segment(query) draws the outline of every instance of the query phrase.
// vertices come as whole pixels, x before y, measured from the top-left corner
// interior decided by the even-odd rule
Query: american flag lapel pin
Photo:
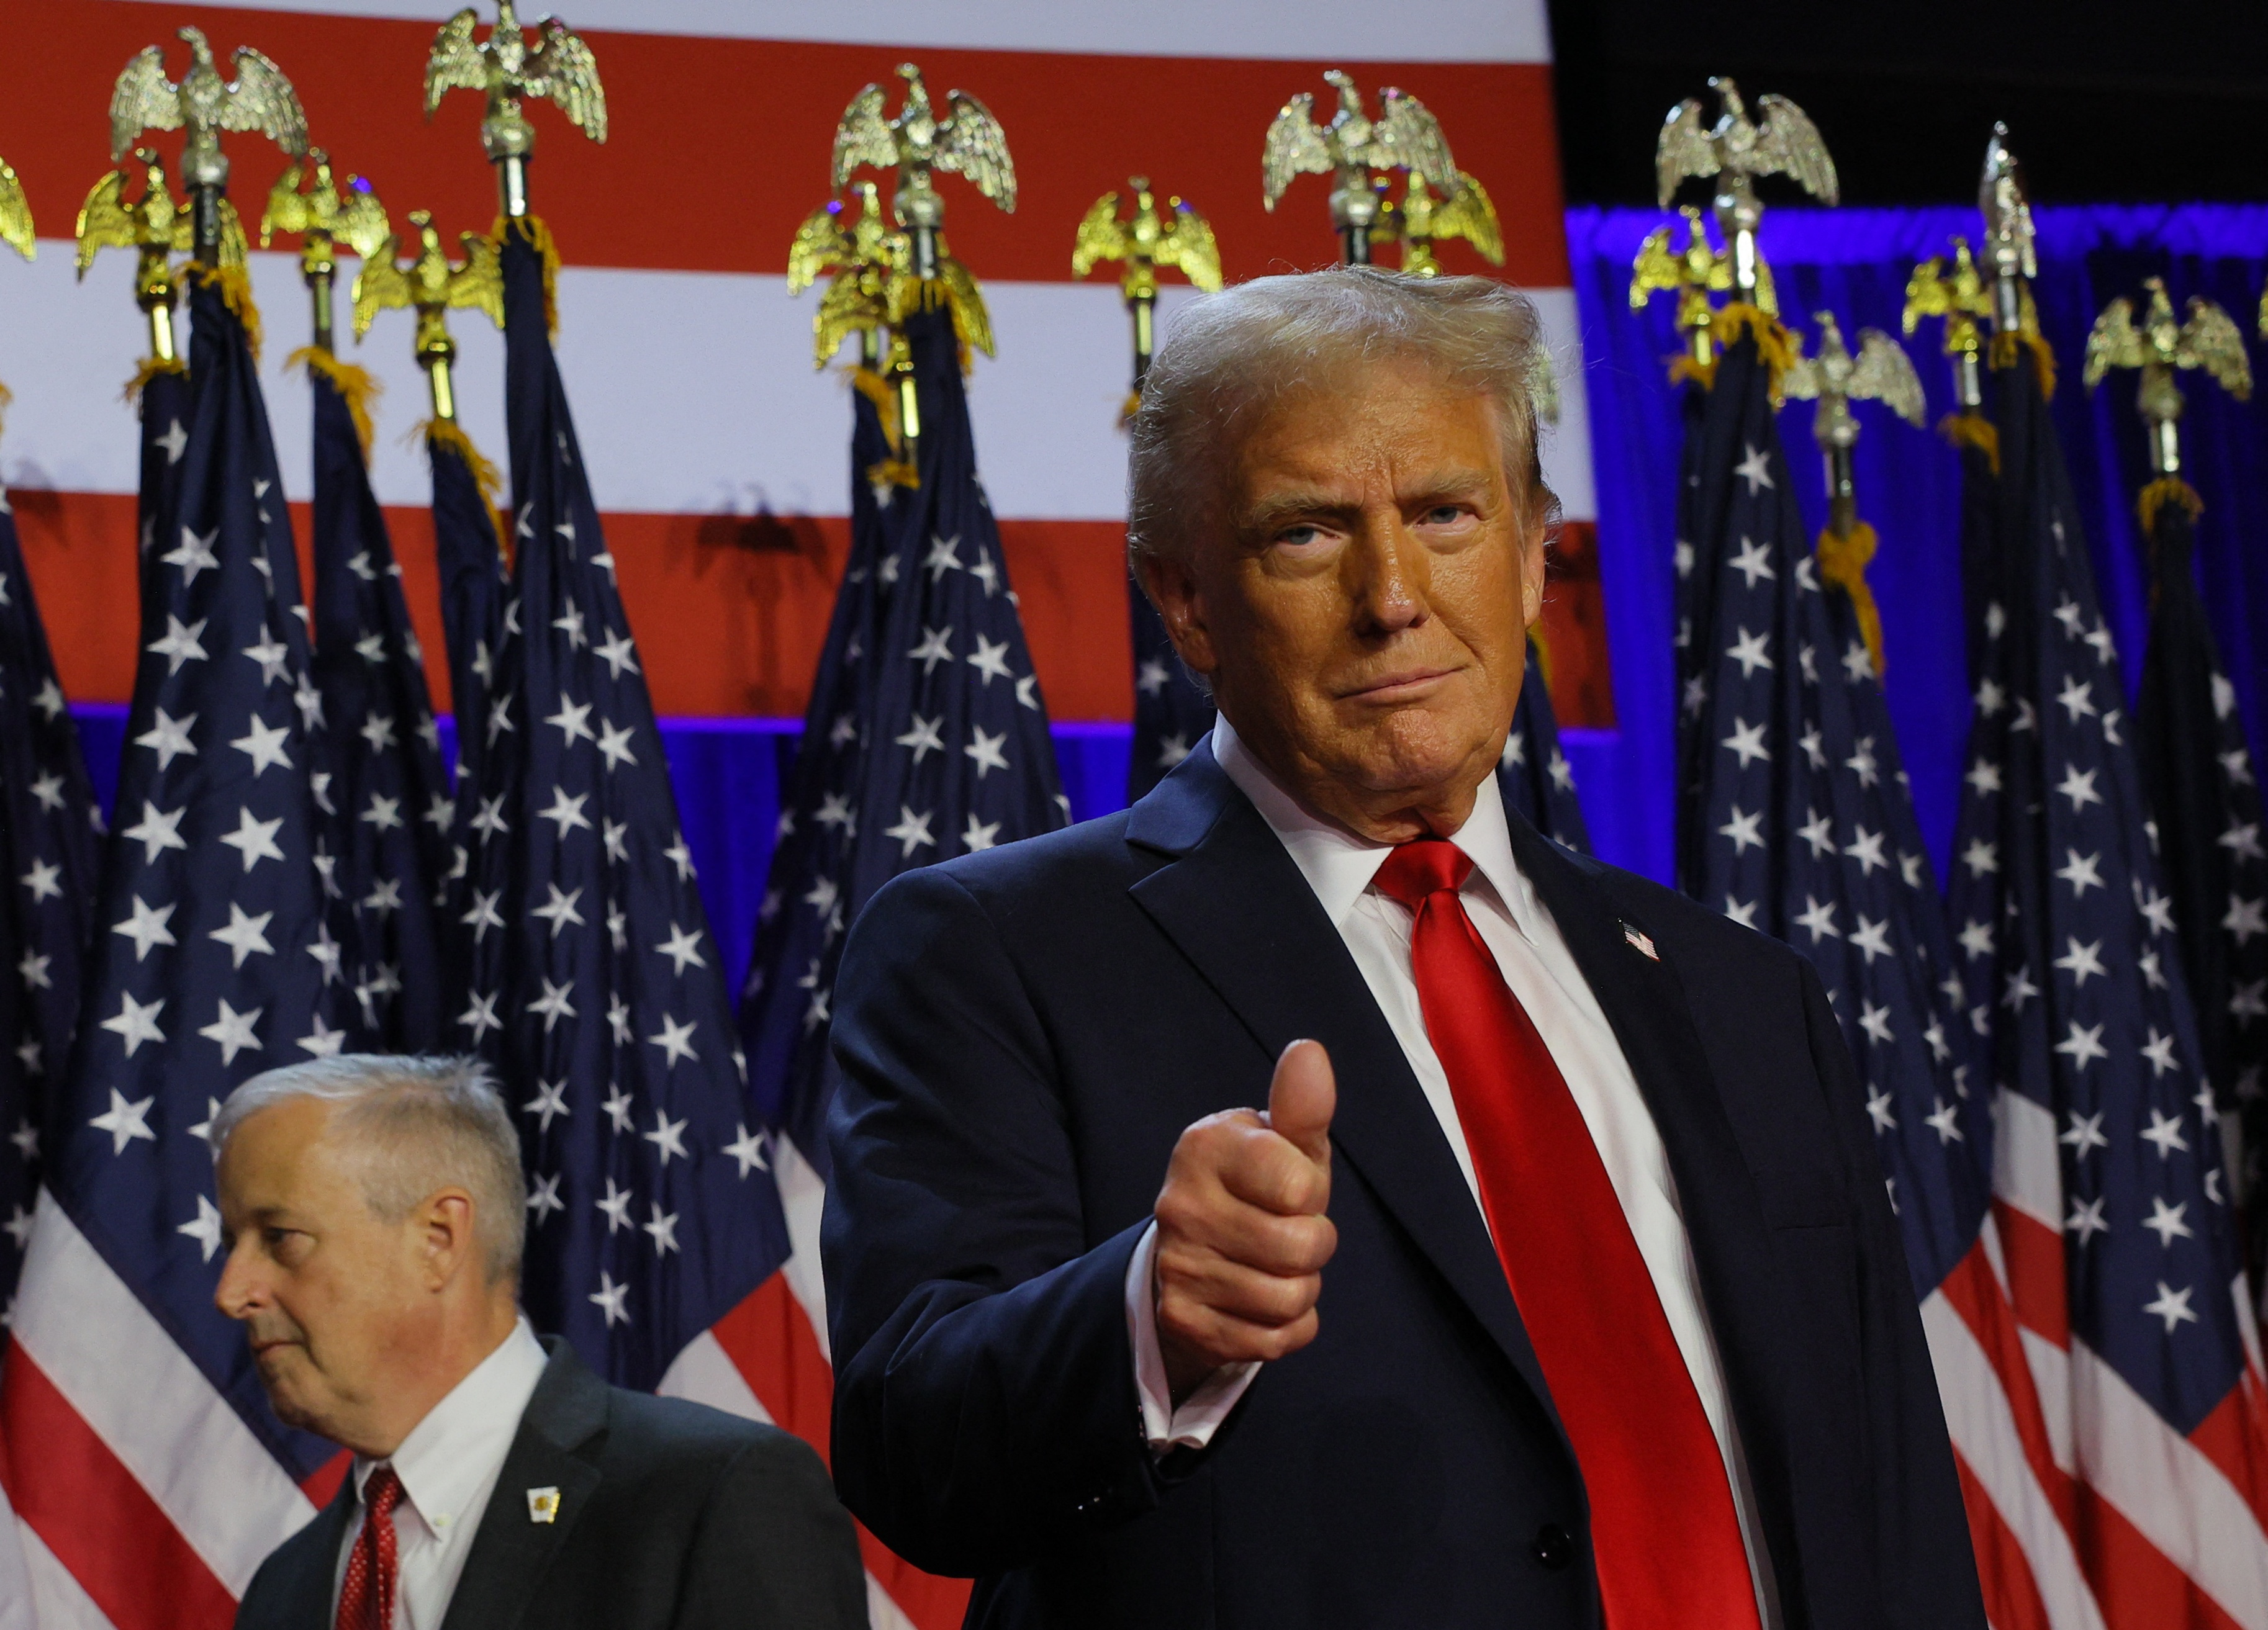
[[[529,1519],[533,1524],[548,1524],[555,1523],[561,1505],[561,1492],[556,1487],[544,1487],[526,1489],[526,1494]]]
[[[1651,937],[1624,920],[1621,924],[1622,931],[1627,943],[1649,959],[1660,961],[1658,952]]]

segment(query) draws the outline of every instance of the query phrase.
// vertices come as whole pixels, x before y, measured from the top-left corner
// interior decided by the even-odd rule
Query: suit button
[[[1533,1553],[1538,1564],[1547,1569],[1557,1571],[1567,1568],[1573,1557],[1572,1539],[1565,1529],[1556,1524],[1547,1524],[1539,1528],[1534,1540]]]

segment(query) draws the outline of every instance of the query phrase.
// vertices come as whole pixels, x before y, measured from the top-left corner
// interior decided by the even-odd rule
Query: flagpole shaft
[[[157,363],[172,363],[178,360],[173,328],[171,290],[168,287],[165,300],[150,302],[145,307],[150,323],[151,356]]]
[[[497,157],[495,160],[498,180],[501,211],[507,219],[525,219],[530,213],[526,173],[526,154],[519,152],[506,152]]]
[[[313,310],[313,343],[325,353],[335,353],[334,319],[335,270],[327,266],[319,270],[310,270],[307,275]]]
[[[1839,537],[1848,536],[1856,523],[1855,491],[1851,447],[1837,444],[1822,450],[1830,507],[1829,530]]]
[[[1371,233],[1366,225],[1350,223],[1340,228],[1344,264],[1364,266],[1373,264]]]
[[[197,186],[193,192],[193,258],[200,264],[210,268],[217,267],[221,227],[220,202],[223,190],[217,186]]]
[[[1954,371],[1957,400],[1962,410],[1972,412],[1979,410],[1983,403],[1978,353],[1975,349],[1965,349],[1955,354]]]
[[[435,420],[441,422],[453,422],[455,416],[450,359],[446,356],[433,356],[427,360],[427,367]]]
[[[1133,318],[1134,335],[1134,364],[1132,387],[1137,395],[1143,387],[1153,353],[1155,296],[1152,293],[1130,297],[1128,303]]]

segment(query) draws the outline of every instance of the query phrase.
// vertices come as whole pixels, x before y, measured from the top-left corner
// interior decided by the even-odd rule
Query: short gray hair
[[[489,1283],[518,1277],[524,1248],[526,1196],[519,1135],[487,1065],[475,1058],[341,1054],[284,1066],[252,1077],[235,1089],[213,1120],[210,1138],[217,1162],[233,1133],[252,1115],[291,1099],[314,1098],[340,1105],[330,1132],[352,1150],[365,1204],[384,1222],[401,1222],[422,1201],[442,1187],[456,1185],[470,1193]]]
[[[1535,400],[1550,365],[1536,311],[1526,296],[1498,282],[1474,276],[1428,278],[1369,267],[1334,267],[1308,273],[1266,276],[1197,298],[1182,311],[1148,371],[1130,429],[1128,552],[1130,565],[1150,558],[1185,558],[1192,531],[1213,521],[1227,455],[1242,431],[1285,395],[1332,382],[1351,368],[1406,359],[1424,363],[1446,383],[1491,400],[1498,410],[1506,476],[1550,517],[1557,502],[1542,479]]]

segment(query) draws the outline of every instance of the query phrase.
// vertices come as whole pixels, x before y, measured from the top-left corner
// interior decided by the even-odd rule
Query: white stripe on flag
[[[149,1494],[224,1586],[240,1598],[262,1560],[314,1514],[314,1507],[239,1416],[48,1194],[42,1193],[18,1291],[13,1330],[26,1354]],[[37,1476],[35,1458],[25,1465],[25,1476]]]
[[[783,276],[566,267],[558,279],[560,365],[570,385],[597,499],[602,510],[680,514],[844,515],[850,497],[844,451],[850,413],[844,378],[813,368],[810,334],[816,293],[792,300]],[[995,283],[985,287],[1001,357],[977,359],[968,393],[986,488],[996,515],[1009,518],[1116,521],[1124,518],[1125,440],[1116,423],[1130,365],[1128,321],[1115,283]],[[0,337],[0,372],[18,391],[0,462],[11,487],[131,495],[137,486],[138,442],[118,387],[136,369],[141,330],[106,267],[83,288],[72,281],[70,245],[50,239],[47,256],[10,273],[11,321]],[[382,503],[424,506],[431,493],[423,450],[402,439],[425,412],[427,385],[411,354],[409,323],[387,319],[346,356],[381,381],[372,481]],[[296,255],[254,254],[255,297],[271,317],[261,375],[288,496],[302,501],[311,494],[311,399],[305,380],[282,372],[306,297]],[[1576,312],[1571,290],[1532,290],[1555,360],[1562,400],[1560,424],[1543,439],[1544,472],[1571,520],[1596,516]],[[500,462],[504,458],[502,339],[490,325],[464,314],[455,323],[459,415],[476,443]],[[1161,293],[1163,330],[1192,291],[1174,285]]]
[[[838,0],[822,8],[800,0],[580,0],[571,17],[576,28],[741,39],[891,44],[901,50],[923,48],[1317,61],[1549,62],[1550,33],[1543,0],[1415,0],[1393,11],[1391,29],[1381,28],[1381,12],[1365,0],[1152,0],[1140,9],[1061,4],[1053,0],[961,0],[951,6],[913,10],[887,0]],[[408,0],[296,0],[290,11],[434,21],[440,9]],[[272,10],[276,0],[210,0],[218,5]]]
[[[787,1221],[792,1254],[782,1270],[810,1326],[822,1357],[831,1365],[831,1350],[820,1242],[826,1186],[814,1169],[783,1133],[773,1139],[773,1171]]]
[[[2070,1535],[2040,1483],[2026,1454],[2003,1381],[1974,1333],[1940,1291],[1935,1291],[1920,1306],[1951,1439],[2021,1548],[2054,1630],[2103,1630],[2104,1619],[2084,1578]]]
[[[1995,1134],[1993,1187],[1994,1196],[2060,1237],[2063,1231],[2063,1195],[2056,1126],[2052,1111],[2020,1093],[2004,1088],[1994,1097]]]
[[[2070,1349],[2073,1414],[2077,1426],[2080,1477],[2245,1630],[2268,1630],[2268,1539],[2242,1494],[2202,1452],[2174,1429],[2109,1364],[2076,1340]]]
[[[4,1490],[0,1488],[0,1630],[36,1630],[38,1620],[34,1609],[32,1574],[18,1540],[19,1525]]]
[[[770,1425],[774,1420],[713,1333],[704,1330],[685,1347],[669,1366],[656,1390],[659,1395],[681,1398]]]
[[[40,1630],[115,1630],[114,1626],[75,1577],[28,1524],[14,1522],[30,1583],[32,1619]]]

